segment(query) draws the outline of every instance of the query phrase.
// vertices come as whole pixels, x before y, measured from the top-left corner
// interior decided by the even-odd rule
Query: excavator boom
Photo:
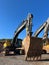
[[[26,20],[21,23],[21,25],[19,25],[19,26],[16,30],[13,38],[11,44],[15,44],[17,42],[17,38],[20,32],[23,31],[27,26],[28,30],[27,33],[29,31],[30,33],[30,29],[32,24],[31,22],[33,21],[31,21],[33,17],[33,15],[31,14],[29,14]]]
[[[47,23],[46,21],[45,23],[41,25],[39,29],[36,29],[38,30],[34,33],[34,37],[37,37],[39,34],[45,27]]]

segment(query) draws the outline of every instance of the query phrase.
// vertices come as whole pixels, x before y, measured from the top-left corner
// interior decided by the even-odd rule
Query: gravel
[[[49,54],[43,54],[42,57],[42,59],[37,61],[32,61],[34,60],[28,61],[30,60],[26,61],[25,62],[24,55],[20,55],[10,56],[1,56],[0,54],[0,65],[49,65]]]

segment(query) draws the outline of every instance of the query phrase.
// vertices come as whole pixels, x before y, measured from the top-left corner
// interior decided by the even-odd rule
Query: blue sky
[[[49,16],[49,0],[0,0],[0,39],[7,38],[13,38],[14,34],[14,32],[20,23],[25,19],[26,19],[26,18],[28,14],[28,13],[32,13],[34,17],[33,16],[32,24],[33,22],[32,32],[34,33],[40,26],[41,25],[46,21]],[[19,34],[19,38],[23,38],[22,39],[26,36],[26,31],[25,30],[23,31]],[[43,36],[43,32],[41,33],[40,33],[39,37],[42,37]]]

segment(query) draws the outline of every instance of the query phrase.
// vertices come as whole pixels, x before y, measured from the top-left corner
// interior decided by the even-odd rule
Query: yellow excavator
[[[43,29],[44,30],[44,34],[42,39],[43,43],[43,53],[48,53],[49,51],[49,41],[48,37],[49,25],[49,18],[48,18],[45,23],[40,26],[38,30],[37,28],[37,30],[34,34],[34,37],[37,37],[40,33]]]
[[[27,34],[31,32],[30,31],[32,26],[32,21],[31,21],[33,17],[32,13],[31,15],[30,13],[27,18],[27,20],[23,21],[18,27],[15,32],[14,36],[11,42],[8,40],[7,39],[3,45],[4,51],[5,51],[5,55],[8,55],[10,51],[13,51],[14,53],[15,54],[19,52],[20,53],[21,53],[25,50],[22,48],[22,40],[19,39],[18,41],[18,36],[20,32],[24,30],[26,28],[27,29],[28,27]]]

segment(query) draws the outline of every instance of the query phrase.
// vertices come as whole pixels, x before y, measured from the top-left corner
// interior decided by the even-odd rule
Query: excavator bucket
[[[42,39],[40,38],[33,37],[27,36],[26,37],[22,42],[22,46],[24,47],[25,53],[25,60],[27,60],[27,58],[31,58],[29,59],[33,58],[34,61],[35,59],[38,60],[39,56],[41,60],[42,49],[43,45],[42,43]]]

